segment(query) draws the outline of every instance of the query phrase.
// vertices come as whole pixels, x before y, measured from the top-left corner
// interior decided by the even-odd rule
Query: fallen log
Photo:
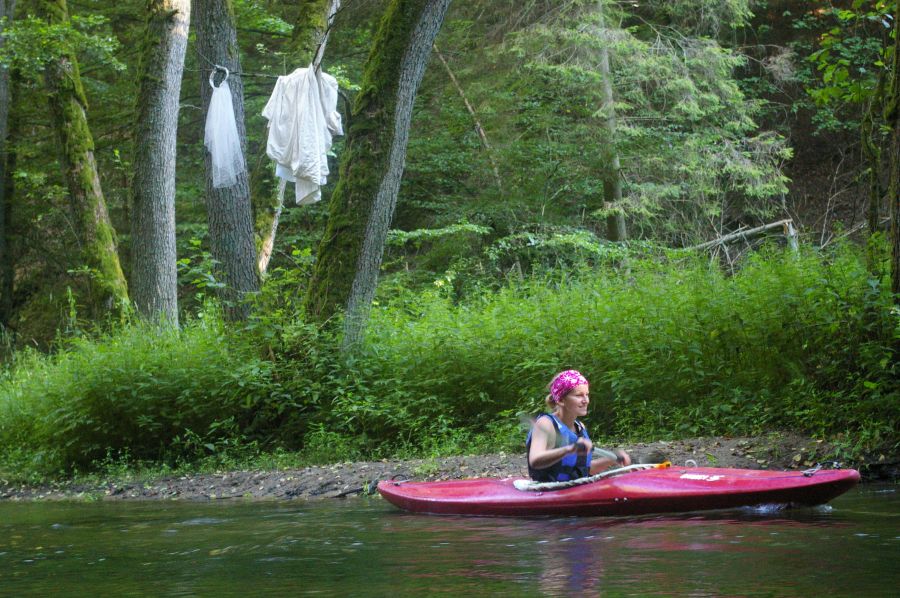
[[[720,237],[716,239],[697,245],[685,248],[688,249],[705,249],[741,240],[746,240],[763,234],[769,231],[780,228],[785,236],[792,251],[798,251],[798,234],[796,229],[794,228],[792,219],[786,219],[753,228],[740,230]]]

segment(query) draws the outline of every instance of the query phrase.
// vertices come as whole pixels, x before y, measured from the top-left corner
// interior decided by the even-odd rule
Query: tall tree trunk
[[[622,183],[620,159],[616,146],[617,125],[607,40],[602,40],[600,50],[600,72],[602,77],[603,111],[606,117],[605,125],[608,142],[606,155],[608,163],[603,176],[605,203],[604,208],[610,213],[607,217],[607,235],[610,241],[625,241],[627,237],[626,223],[622,209]],[[603,3],[606,0],[600,0],[597,4],[599,23],[598,35],[604,38],[606,32]]]
[[[885,109],[885,120],[892,128],[892,133],[890,157],[890,181],[889,185],[891,252],[891,287],[895,303],[900,304],[900,2],[896,2],[894,16],[894,44],[892,77]]]
[[[94,146],[86,115],[87,103],[80,77],[78,64],[73,53],[66,53],[46,66],[45,79],[52,122],[57,133],[61,155],[61,162],[68,188],[70,202],[79,243],[82,264],[90,270],[90,279],[81,299],[85,301],[89,317],[93,319],[110,310],[120,311],[128,302],[127,287],[118,257],[115,232],[109,218],[94,155]],[[54,24],[65,23],[69,18],[65,0],[38,0],[38,7],[47,21]]]
[[[229,319],[245,319],[249,314],[249,307],[245,295],[259,290],[259,276],[257,266],[247,169],[240,173],[236,184],[229,187],[213,188],[210,153],[206,152],[207,219],[209,231],[211,255],[217,264],[217,274],[224,283],[220,293]],[[205,60],[224,67],[236,74],[228,79],[242,152],[246,152],[246,135],[244,119],[243,85],[240,75],[240,61],[231,0],[196,0],[193,11],[198,51]],[[212,89],[208,82],[211,65],[206,64],[200,76],[202,110],[205,115],[209,108]]]
[[[9,239],[9,205],[11,201],[11,196],[6,195],[7,187],[7,165],[10,109],[13,98],[10,87],[10,73],[6,67],[0,67],[0,325],[4,326],[8,323],[11,312],[12,298],[12,274],[13,270]],[[0,18],[9,21],[13,20],[16,0],[0,0]],[[4,37],[2,30],[4,21],[0,20],[0,46],[4,43]]]
[[[180,93],[190,18],[190,0],[149,0],[147,28],[137,101],[137,119],[135,127],[133,196],[131,215],[132,241],[132,272],[131,285],[132,299],[139,313],[148,319],[165,321],[178,326],[175,211],[176,139]]]
[[[21,137],[21,118],[19,105],[21,90],[21,74],[15,70],[10,77],[10,109],[8,117],[6,154],[4,164],[4,177],[0,184],[3,188],[4,202],[2,208],[3,230],[2,247],[3,255],[0,264],[0,322],[6,327],[13,314],[13,299],[15,276],[15,241],[12,209],[15,196],[15,173],[17,165],[17,152],[16,143]]]
[[[878,232],[878,226],[880,218],[880,203],[882,199],[882,191],[880,183],[880,175],[881,153],[873,135],[876,106],[876,99],[884,96],[883,84],[879,84],[879,89],[867,107],[863,116],[860,129],[861,151],[862,157],[867,165],[869,186],[868,191],[868,203],[867,216],[868,232],[871,237]]]
[[[882,237],[878,230],[881,210],[880,205],[884,197],[881,182],[881,174],[882,154],[874,133],[876,116],[883,111],[883,104],[885,97],[885,87],[886,77],[883,70],[879,77],[876,90],[864,110],[860,127],[860,140],[861,154],[868,171],[868,205],[867,214],[868,234],[866,252],[867,269],[873,278],[878,279],[883,275],[883,253],[880,248]]]
[[[340,4],[340,0],[302,0],[300,4],[298,18],[294,27],[291,48],[291,54],[295,65],[299,67],[311,64],[315,67],[319,66],[327,44],[328,32]],[[257,211],[256,224],[256,232],[259,242],[258,266],[260,274],[264,274],[271,258],[280,217],[283,207],[283,193],[273,193],[270,188],[259,195],[267,200]]]
[[[326,320],[346,305],[343,344],[345,348],[355,345],[361,338],[377,282],[386,237],[395,207],[404,165],[413,104],[434,41],[451,0],[392,0],[381,23],[364,70],[362,90],[356,101],[346,149],[342,158],[339,182],[332,196],[328,222],[308,292],[306,304],[310,317]]]

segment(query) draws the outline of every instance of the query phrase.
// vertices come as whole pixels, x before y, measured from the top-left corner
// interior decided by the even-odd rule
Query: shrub
[[[437,288],[423,295],[413,307],[387,306],[374,310],[368,336],[368,350],[358,361],[367,368],[356,373],[372,397],[336,405],[335,418],[358,422],[358,429],[377,430],[386,438],[412,436],[418,428],[445,426],[481,429],[501,412],[540,411],[546,383],[556,371],[569,367],[581,368],[593,382],[592,429],[622,436],[661,436],[756,433],[769,428],[794,428],[821,434],[863,430],[877,422],[896,422],[900,403],[892,341],[898,323],[888,292],[871,282],[855,250],[843,246],[830,255],[762,252],[732,277],[706,261],[684,257],[679,263],[629,259],[626,267],[584,269],[566,276],[544,275],[456,304]]]
[[[261,359],[248,339],[227,331],[218,315],[209,315],[188,323],[182,331],[132,324],[115,333],[93,340],[79,339],[55,357],[34,357],[17,368],[0,387],[0,451],[16,447],[30,450],[35,470],[90,468],[93,462],[111,453],[137,459],[165,460],[178,458],[193,452],[213,452],[234,441],[266,440],[274,432],[276,416],[287,409],[300,407],[277,377],[273,362]]]
[[[847,454],[875,448],[896,449],[900,393],[896,351],[900,319],[887,288],[869,277],[856,250],[842,246],[828,254],[761,251],[731,277],[706,260],[672,253],[655,258],[634,256],[566,271],[550,270],[460,299],[440,284],[374,307],[364,349],[350,357],[339,356],[333,332],[303,322],[291,298],[265,295],[294,292],[291,283],[264,292],[255,318],[239,328],[228,328],[212,310],[177,331],[132,324],[101,338],[76,340],[54,357],[17,354],[17,366],[0,381],[0,463],[22,470],[51,472],[90,468],[103,459],[195,460],[246,451],[299,449],[306,461],[522,448],[519,415],[543,411],[546,382],[560,369],[577,367],[591,379],[593,402],[588,423],[596,439],[612,436],[640,439],[705,435],[734,435],[784,429],[837,438]]]

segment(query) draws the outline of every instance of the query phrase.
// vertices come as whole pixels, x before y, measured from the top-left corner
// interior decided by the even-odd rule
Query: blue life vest
[[[533,480],[540,482],[552,482],[576,479],[590,475],[591,453],[581,454],[574,452],[565,455],[562,460],[549,467],[541,469],[533,468],[529,460],[528,465],[529,474]],[[576,433],[571,430],[553,414],[544,413],[537,417],[550,417],[556,431],[556,443],[555,448],[574,444],[579,438],[589,439],[586,429],[579,421],[575,421]],[[530,430],[526,442],[526,458],[530,451],[532,433]]]

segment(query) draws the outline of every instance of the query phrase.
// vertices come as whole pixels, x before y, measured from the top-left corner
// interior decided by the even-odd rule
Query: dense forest
[[[559,370],[577,366],[592,382],[591,428],[599,438],[651,439],[793,430],[834,442],[844,458],[900,453],[900,121],[900,60],[897,1],[753,0],[194,0],[1,0],[0,5],[0,354],[0,478],[22,480],[102,469],[113,464],[221,465],[288,451],[303,462],[523,448],[521,416],[540,411],[547,381]],[[319,158],[314,174],[279,175],[277,97],[305,76],[324,137],[298,151]]]

